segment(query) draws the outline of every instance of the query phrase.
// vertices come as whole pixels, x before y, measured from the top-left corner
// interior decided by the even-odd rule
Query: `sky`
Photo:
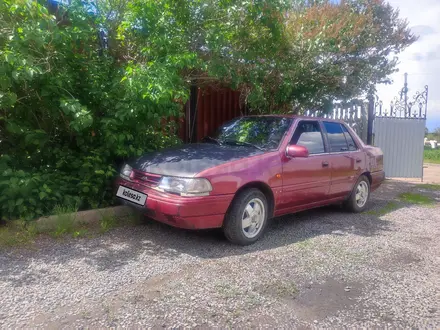
[[[408,96],[411,97],[418,91],[423,91],[424,86],[428,85],[429,89],[427,121],[427,126],[430,131],[440,126],[440,0],[387,0],[393,7],[399,9],[401,18],[407,18],[410,27],[414,34],[419,35],[419,40],[409,47],[399,55],[399,71],[392,76],[393,85],[377,85],[378,95],[385,105],[389,104],[403,86],[404,82],[404,73],[408,72]]]

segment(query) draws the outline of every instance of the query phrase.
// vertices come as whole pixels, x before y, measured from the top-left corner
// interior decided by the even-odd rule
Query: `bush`
[[[440,148],[434,149],[433,149],[429,147],[425,147],[424,154],[424,161],[430,163],[439,163],[440,165]]]
[[[125,159],[178,142],[172,134],[163,134],[174,129],[173,120],[163,125],[162,118],[171,116],[178,117],[182,106],[176,100],[176,90],[182,103],[186,96],[180,87],[156,90],[155,95],[145,95],[135,78],[124,79],[130,64],[118,62],[105,48],[99,48],[97,21],[79,1],[72,3],[67,12],[50,13],[46,7],[38,2],[28,0],[9,0],[0,2],[0,219],[22,218],[28,220],[52,213],[56,205],[78,205],[80,209],[103,207],[112,203],[112,189],[111,184],[119,166]]]

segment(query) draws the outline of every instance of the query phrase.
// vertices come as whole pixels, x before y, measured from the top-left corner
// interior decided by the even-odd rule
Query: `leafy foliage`
[[[246,101],[255,112],[298,112],[306,108],[327,109],[334,99],[346,100],[374,90],[375,83],[389,82],[387,77],[396,70],[397,59],[396,55],[416,40],[407,27],[407,22],[399,18],[399,13],[383,0],[362,0],[342,1],[339,5],[329,1],[289,0],[211,0],[180,1],[158,0],[133,0],[127,6],[129,14],[118,30],[119,36],[125,46],[130,45],[128,54],[124,58],[133,60],[133,65],[139,68],[173,66],[184,80],[198,85],[218,83],[239,89]]]
[[[439,127],[435,129],[430,133],[429,133],[426,128],[425,132],[425,138],[426,136],[428,140],[435,140],[440,142],[440,127]]]
[[[51,212],[56,205],[78,205],[80,209],[112,204],[111,182],[120,163],[125,159],[175,143],[175,119],[180,116],[191,85],[224,85],[241,91],[245,100],[255,112],[297,112],[306,107],[326,108],[333,99],[351,98],[372,89],[375,83],[382,82],[395,70],[396,58],[391,58],[415,40],[396,11],[382,0],[354,0],[335,5],[327,1],[291,0],[202,0],[185,1],[165,0],[98,0],[91,2],[75,0],[67,7],[47,6],[47,1],[5,0],[0,2],[0,207],[1,217],[31,219]]]
[[[112,200],[112,180],[120,163],[124,158],[136,156],[174,142],[175,137],[163,135],[161,117],[179,116],[179,107],[174,101],[175,93],[173,87],[156,84],[153,96],[138,92],[143,81],[130,78],[122,82],[132,68],[118,63],[109,53],[99,53],[97,28],[92,18],[81,3],[73,3],[66,12],[49,13],[47,8],[35,1],[11,0],[0,2],[1,37],[0,42],[0,145],[1,149],[0,168],[0,210],[3,218],[23,218],[30,219],[51,213],[56,205],[78,205],[81,209],[108,205]],[[133,70],[132,75],[136,75],[138,70]],[[63,21],[67,15],[68,22]],[[143,82],[148,80],[144,75]]]
[[[433,149],[430,147],[425,146],[424,153],[424,162],[429,163],[431,163],[440,164],[440,150],[439,148],[435,149]]]

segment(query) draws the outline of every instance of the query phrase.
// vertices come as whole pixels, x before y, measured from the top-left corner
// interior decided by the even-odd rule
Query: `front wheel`
[[[228,240],[235,244],[242,245],[249,245],[257,241],[262,236],[267,223],[268,213],[268,209],[267,200],[264,194],[258,189],[253,188],[245,190],[235,197],[231,205],[230,209],[226,215],[223,228],[224,234]]]
[[[350,211],[358,213],[364,211],[367,205],[370,195],[370,183],[368,179],[365,175],[362,175],[357,182],[351,194],[345,204],[347,209]]]

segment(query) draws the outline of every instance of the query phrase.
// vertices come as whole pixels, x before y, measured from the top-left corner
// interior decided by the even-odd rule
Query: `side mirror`
[[[306,158],[309,156],[309,152],[307,148],[299,145],[288,145],[286,149],[286,156],[290,158]]]

